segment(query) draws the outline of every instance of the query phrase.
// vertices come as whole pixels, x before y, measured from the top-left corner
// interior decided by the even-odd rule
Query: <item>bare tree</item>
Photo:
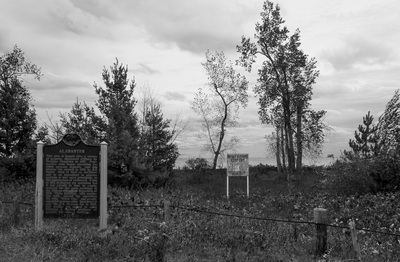
[[[213,169],[216,169],[218,158],[228,145],[231,147],[237,143],[238,139],[234,137],[227,143],[223,144],[227,128],[235,126],[238,115],[239,106],[247,107],[248,97],[247,90],[248,86],[248,82],[244,76],[242,76],[234,70],[231,62],[227,62],[223,52],[216,52],[212,54],[207,50],[206,57],[206,62],[202,64],[206,71],[209,81],[207,90],[200,88],[196,94],[191,108],[201,117],[203,129],[208,139],[206,147],[214,154]]]

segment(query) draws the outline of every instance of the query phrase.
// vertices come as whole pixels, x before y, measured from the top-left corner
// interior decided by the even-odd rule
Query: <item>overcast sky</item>
[[[117,57],[121,63],[129,66],[130,78],[135,78],[138,90],[145,86],[152,88],[162,104],[165,116],[174,119],[179,112],[181,120],[190,120],[188,125],[178,141],[182,157],[204,155],[200,150],[202,142],[195,138],[199,128],[199,119],[190,108],[195,92],[208,81],[201,64],[205,59],[206,50],[224,51],[228,59],[234,61],[239,57],[235,46],[240,43],[242,34],[250,38],[254,33],[255,22],[260,21],[263,1],[259,0],[145,0],[34,0],[0,1],[0,54],[11,51],[16,43],[24,52],[28,60],[40,66],[44,75],[41,81],[29,81],[25,83],[31,92],[40,125],[48,120],[46,113],[56,122],[59,112],[68,112],[77,98],[93,106],[97,98],[93,86],[94,82],[104,87],[101,75],[104,66],[110,67]],[[298,27],[301,32],[302,49],[311,57],[315,57],[320,74],[314,87],[312,105],[315,110],[327,110],[326,121],[334,130],[329,136],[324,148],[324,155],[333,153],[337,157],[342,149],[348,149],[348,140],[354,137],[354,131],[368,111],[377,119],[396,90],[400,88],[400,0],[369,1],[363,0],[302,0],[280,0],[281,13],[291,34]],[[258,106],[252,90],[257,78],[257,70],[250,73],[243,72],[250,82],[249,93],[251,97],[247,108],[240,111],[239,127],[230,131],[241,139],[240,153],[249,153],[251,157],[263,157],[266,152],[264,136],[271,132],[271,127],[261,125],[257,114]]]

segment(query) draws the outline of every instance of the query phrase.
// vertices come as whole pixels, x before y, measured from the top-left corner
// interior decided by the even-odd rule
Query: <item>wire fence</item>
[[[293,256],[299,257],[312,254],[315,250],[316,225],[322,225],[313,221],[294,220],[229,213],[208,209],[210,208],[176,205],[169,205],[170,214],[166,215],[165,205],[109,205],[109,216],[110,224],[116,224],[122,226],[129,220],[139,222],[136,227],[133,223],[128,223],[133,232],[138,232],[142,234],[147,234],[143,230],[147,228],[152,228],[156,225],[166,220],[167,215],[169,222],[169,246],[173,249],[172,252],[203,246],[213,246],[213,248],[228,248],[230,252],[243,253],[264,252],[269,251],[275,258],[279,257],[284,260],[288,260]],[[361,252],[365,255],[373,255],[376,261],[396,261],[392,259],[400,257],[400,234],[360,227],[356,227],[358,239],[361,247]],[[329,228],[327,237],[328,241],[328,249],[326,253],[336,258],[343,259],[353,258],[357,256],[352,239],[349,226],[330,224],[322,224]],[[0,216],[7,209],[9,213],[13,212],[13,205],[25,205],[29,209],[35,203],[12,201],[0,201]]]

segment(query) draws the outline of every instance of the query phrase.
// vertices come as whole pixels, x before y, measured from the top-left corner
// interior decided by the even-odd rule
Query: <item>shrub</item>
[[[11,157],[0,157],[0,179],[6,182],[13,181],[20,179],[27,179],[35,177],[35,172],[36,168],[35,165],[36,163],[34,154],[30,154],[24,155],[18,154]]]
[[[119,170],[115,170],[110,168],[108,170],[108,184],[115,187],[122,187],[134,189],[140,187],[140,181],[144,178],[145,174],[145,169],[135,168],[128,172],[120,173]]]
[[[327,170],[329,174],[327,182],[331,190],[336,191],[336,193],[348,195],[357,194],[384,192],[397,191],[400,186],[400,160],[394,156],[387,155],[368,158],[363,158],[353,155],[351,158],[347,157],[337,161],[330,167]]]
[[[277,171],[277,168],[275,166],[271,166],[267,164],[264,164],[266,165],[259,163],[261,164],[259,164],[255,166],[249,166],[249,173],[252,175],[256,176],[261,175],[265,175],[269,172],[273,171]]]
[[[200,169],[208,169],[211,167],[208,162],[205,158],[190,158],[185,162],[186,164],[184,168],[185,169],[199,170]]]
[[[339,195],[346,195],[363,194],[376,191],[376,183],[370,175],[370,168],[372,164],[370,160],[364,159],[359,158],[352,161],[343,160],[335,162],[327,171],[328,173],[326,183],[329,191],[334,194]]]
[[[400,160],[393,156],[388,156],[386,157],[377,157],[373,159],[370,168],[370,175],[377,185],[377,191],[391,191],[398,190],[400,185]]]

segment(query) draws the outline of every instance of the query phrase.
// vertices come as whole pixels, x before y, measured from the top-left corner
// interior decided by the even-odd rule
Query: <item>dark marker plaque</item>
[[[81,141],[80,137],[76,135],[66,135],[60,142],[54,145],[44,146],[43,150],[44,156],[44,166],[43,170],[44,184],[44,208],[44,218],[99,218],[100,194],[100,172],[99,168],[100,156],[100,146],[93,146],[87,145]]]

